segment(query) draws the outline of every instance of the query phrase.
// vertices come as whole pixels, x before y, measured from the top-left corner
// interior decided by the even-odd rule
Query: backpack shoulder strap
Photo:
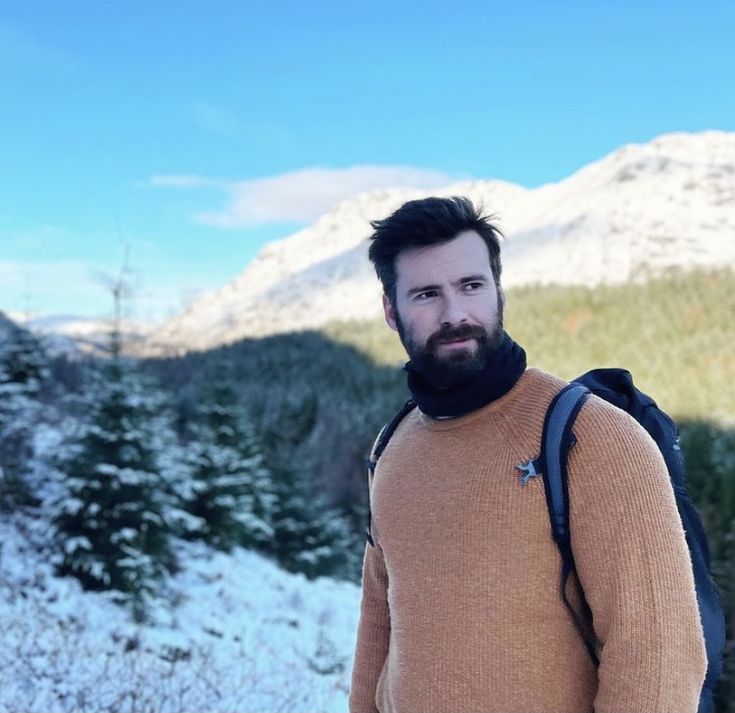
[[[381,430],[377,438],[370,457],[369,456],[367,465],[371,475],[373,474],[378,459],[385,449],[390,439],[400,423],[410,411],[414,409],[416,405],[414,399],[409,399],[394,416]]]
[[[589,394],[589,389],[572,381],[557,394],[550,405],[546,415],[542,434],[541,453],[541,470],[543,474],[547,502],[554,539],[564,555],[571,554],[571,541],[569,524],[567,474],[567,454],[575,440],[572,430],[576,417]]]
[[[579,412],[590,393],[588,387],[572,381],[558,393],[549,406],[544,423],[539,467],[542,475],[553,537],[559,549],[562,560],[560,583],[561,597],[575,624],[595,665],[599,665],[596,640],[590,625],[591,612],[577,577],[576,580],[582,611],[581,615],[574,610],[567,597],[567,582],[571,573],[576,571],[571,542],[569,519],[569,497],[567,477],[567,460],[569,451],[576,441],[572,428]]]
[[[368,480],[369,494],[371,497],[372,481],[378,459],[385,449],[390,439],[400,423],[410,411],[414,409],[416,405],[414,399],[409,399],[386,425],[380,431],[372,449],[370,456],[366,459],[366,463],[368,474]],[[370,498],[369,496],[368,509],[368,521],[366,534],[369,545],[374,546],[374,541],[371,524],[371,511]]]

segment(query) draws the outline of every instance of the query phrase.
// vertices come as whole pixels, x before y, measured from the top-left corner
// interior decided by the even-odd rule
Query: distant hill
[[[643,280],[671,269],[735,266],[735,133],[710,131],[697,134],[666,134],[644,145],[627,145],[561,181],[531,189],[500,181],[461,182],[432,193],[439,195],[465,194],[496,215],[507,239],[504,244],[504,283],[506,287],[534,284],[593,285]],[[429,195],[423,191],[396,189],[365,193],[346,200],[311,226],[285,239],[269,244],[234,281],[195,300],[184,313],[164,323],[146,342],[147,353],[173,353],[193,349],[204,349],[245,338],[320,326],[336,319],[368,319],[379,315],[379,287],[366,255],[370,220],[386,216],[405,201]]]
[[[111,319],[89,318],[72,315],[43,315],[27,317],[23,314],[10,312],[6,314],[0,313],[0,338],[6,325],[15,324],[44,337],[43,341],[46,348],[53,354],[63,354],[73,359],[88,354],[103,355],[108,353],[112,324]],[[137,352],[137,347],[150,333],[152,325],[125,320],[120,324],[126,351]]]
[[[0,339],[4,338],[10,333],[14,326],[14,323],[4,312],[0,311]]]

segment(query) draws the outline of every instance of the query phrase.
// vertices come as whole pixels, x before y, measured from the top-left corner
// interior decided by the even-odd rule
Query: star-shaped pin
[[[536,470],[536,462],[534,459],[530,459],[523,463],[516,465],[515,468],[521,472],[520,479],[521,485],[526,486],[530,479],[531,478],[542,474]]]

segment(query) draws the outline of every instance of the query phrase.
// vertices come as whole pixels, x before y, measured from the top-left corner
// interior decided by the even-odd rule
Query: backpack
[[[539,456],[517,467],[521,472],[521,483],[525,485],[531,477],[539,476],[543,478],[552,534],[562,557],[560,585],[561,597],[575,624],[595,665],[599,665],[598,646],[591,627],[591,612],[576,577],[581,612],[576,612],[567,598],[567,583],[571,573],[576,572],[571,544],[566,464],[569,451],[576,441],[572,430],[576,417],[591,392],[628,413],[643,426],[659,447],[667,467],[691,557],[697,598],[707,654],[707,672],[701,692],[698,713],[711,713],[714,708],[713,694],[721,672],[725,638],[725,621],[718,593],[711,573],[709,548],[704,528],[687,492],[683,457],[679,446],[678,429],[670,417],[660,410],[653,399],[636,388],[629,372],[622,369],[597,369],[588,372],[574,380],[556,395],[546,412]],[[417,405],[410,399],[379,434],[372,455],[367,461],[369,480],[373,476],[376,464],[400,422]],[[368,509],[367,541],[374,546],[371,529],[371,513]]]

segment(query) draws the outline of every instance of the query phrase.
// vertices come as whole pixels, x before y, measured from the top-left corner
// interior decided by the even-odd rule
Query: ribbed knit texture
[[[360,621],[349,703],[351,713],[577,713],[683,713],[696,711],[706,660],[688,551],[663,459],[654,442],[632,418],[598,398],[590,398],[578,416],[569,464],[571,536],[580,578],[594,616],[594,627],[602,648],[599,672],[594,665],[559,596],[560,557],[552,539],[542,481],[535,477],[522,487],[516,465],[538,454],[545,410],[564,382],[537,369],[528,369],[509,393],[481,409],[455,419],[435,420],[415,410],[402,422],[379,461],[371,488],[374,547],[366,544]]]

